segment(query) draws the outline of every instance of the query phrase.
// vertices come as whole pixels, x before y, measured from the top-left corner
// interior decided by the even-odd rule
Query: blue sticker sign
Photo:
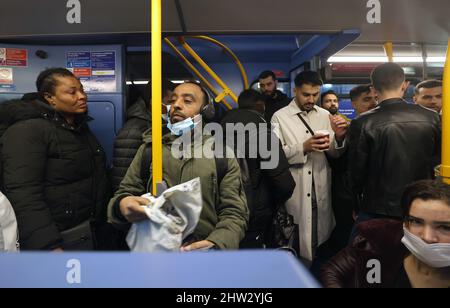
[[[15,85],[11,84],[10,85],[6,84],[0,84],[0,92],[15,92],[16,88]]]
[[[356,112],[352,105],[350,100],[346,99],[342,99],[339,103],[339,113],[349,118],[350,119],[354,119],[356,116]]]
[[[89,52],[68,52],[67,55],[67,68],[90,68],[91,66],[91,53]]]
[[[115,71],[115,52],[93,52],[91,53],[92,57],[92,70],[95,71]]]
[[[72,51],[67,53],[67,59],[66,64],[68,69],[70,70],[79,78],[87,92],[116,92],[116,55],[115,51],[97,51],[93,52],[79,51]]]

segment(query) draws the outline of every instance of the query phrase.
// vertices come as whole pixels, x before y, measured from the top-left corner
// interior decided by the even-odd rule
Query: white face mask
[[[421,239],[410,232],[404,228],[404,236],[402,242],[411,253],[417,258],[429,266],[433,268],[443,268],[450,267],[450,244],[439,243],[435,244],[428,244]]]
[[[202,115],[198,115],[193,118],[188,118],[183,121],[173,124],[171,123],[170,118],[168,122],[167,128],[171,131],[172,135],[179,136],[180,136],[190,131],[194,130],[197,125],[202,121]]]

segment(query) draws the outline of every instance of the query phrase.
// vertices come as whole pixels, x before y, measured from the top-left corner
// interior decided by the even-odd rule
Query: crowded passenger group
[[[166,189],[200,178],[202,208],[196,228],[183,242],[178,250],[184,253],[199,250],[282,249],[289,251],[327,287],[450,287],[450,187],[435,175],[441,160],[442,81],[426,80],[416,85],[413,101],[405,101],[405,94],[410,84],[400,66],[391,62],[375,67],[370,77],[371,84],[355,86],[348,94],[357,116],[352,120],[340,112],[341,97],[337,92],[323,90],[324,82],[318,72],[306,71],[296,75],[293,99],[279,90],[276,75],[270,71],[262,72],[258,78],[259,90],[246,89],[239,96],[237,109],[220,114],[209,90],[196,81],[187,81],[176,86],[168,80],[163,81],[163,103],[149,100],[151,87],[128,108],[125,123],[115,140],[113,166],[107,166],[104,151],[89,128],[88,98],[80,81],[68,70],[61,68],[46,69],[36,79],[36,93],[26,94],[23,98],[0,104],[0,200],[2,207],[0,251],[30,251],[129,250],[126,239],[130,226],[147,220],[149,199],[143,196],[152,192],[152,151],[151,104],[161,104],[163,125],[162,151],[164,184]],[[176,158],[172,153],[175,145],[188,134],[201,142],[190,142],[188,148],[193,151],[217,141],[217,136],[205,130],[199,135],[193,131],[215,122],[224,129],[223,142],[235,154],[214,157],[182,155]],[[367,281],[367,261],[378,259],[382,263],[381,283]],[[229,129],[238,125],[255,128],[226,134]],[[269,144],[270,157],[263,148]],[[276,155],[276,165],[268,167]]]

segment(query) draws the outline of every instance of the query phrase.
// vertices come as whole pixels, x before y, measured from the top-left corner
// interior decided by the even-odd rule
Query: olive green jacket
[[[216,160],[212,158],[180,158],[172,156],[171,147],[177,138],[168,134],[163,137],[163,180],[171,187],[184,183],[199,177],[201,181],[203,207],[199,222],[191,240],[195,241],[206,240],[213,242],[218,249],[239,249],[239,242],[243,239],[247,227],[249,212],[241,177],[240,168],[236,159],[228,159],[228,169],[219,186],[216,168]],[[108,205],[108,217],[110,222],[120,227],[128,224],[120,213],[119,204],[122,199],[128,196],[140,196],[146,193],[151,186],[151,177],[148,183],[143,183],[141,176],[141,164],[145,145],[141,145],[120,186]],[[195,146],[204,147],[207,140],[211,141],[209,136],[203,136],[202,142],[197,145],[193,143],[190,147],[193,152]],[[151,143],[151,133],[149,129],[144,135],[144,143]]]

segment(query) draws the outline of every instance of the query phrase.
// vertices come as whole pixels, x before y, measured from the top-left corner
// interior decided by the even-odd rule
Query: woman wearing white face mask
[[[352,244],[338,254],[322,269],[321,280],[325,287],[363,287],[412,288],[450,288],[450,186],[437,181],[428,180],[415,183],[406,188],[402,200],[402,205],[405,219],[403,224],[392,220],[382,219],[367,222],[362,224],[358,227],[359,235]]]

